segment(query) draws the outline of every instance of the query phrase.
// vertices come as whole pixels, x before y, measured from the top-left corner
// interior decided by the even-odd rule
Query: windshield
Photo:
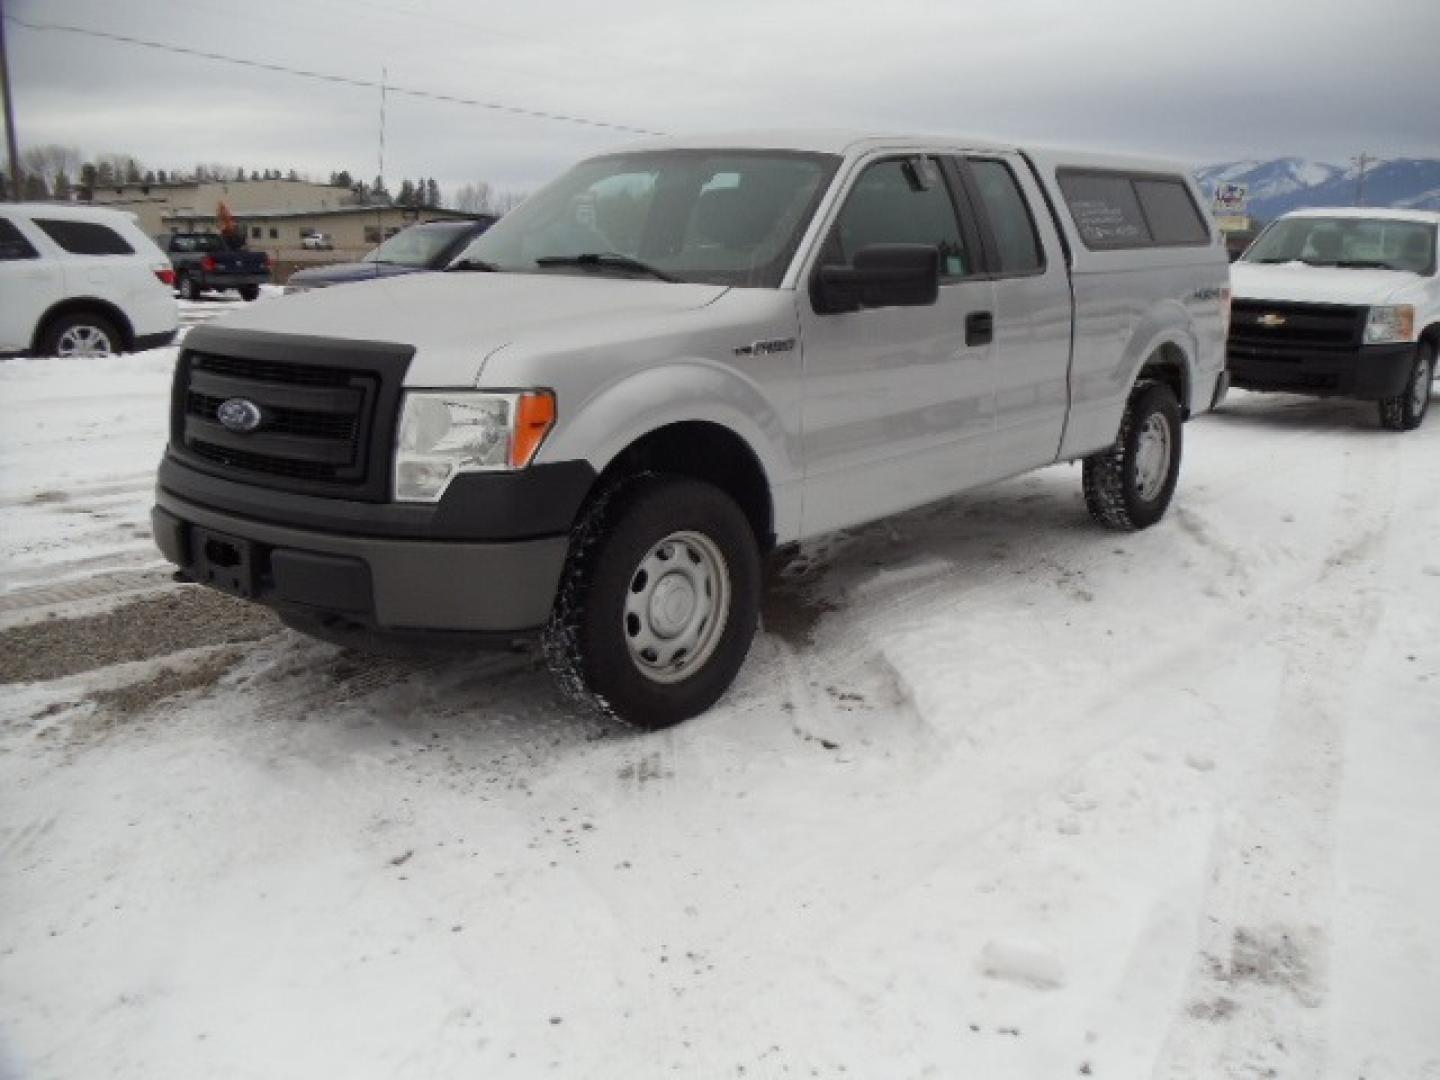
[[[526,200],[465,249],[460,257],[502,272],[603,273],[735,286],[776,287],[840,158],[831,155],[774,151],[676,150],[610,156],[585,161]]]
[[[1276,263],[1299,261],[1315,266],[1388,269],[1428,275],[1435,270],[1436,226],[1422,222],[1378,218],[1316,217],[1305,216],[1283,219],[1271,225],[1243,256],[1243,262]]]
[[[439,261],[449,247],[455,244],[466,227],[436,227],[413,226],[396,234],[364,257],[365,262],[394,264],[413,267],[427,267],[439,265]]]
[[[228,249],[219,234],[177,234],[172,239],[171,250],[179,252],[221,252]]]

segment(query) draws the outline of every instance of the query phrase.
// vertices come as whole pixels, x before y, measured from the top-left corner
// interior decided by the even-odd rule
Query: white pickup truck
[[[1417,428],[1428,409],[1440,335],[1440,275],[1437,271],[1437,234],[1440,212],[1354,208],[1302,210],[1287,214],[1270,225],[1232,268],[1233,308],[1226,363],[1232,385],[1244,389],[1335,396],[1378,401],[1381,425],[1394,431]]]
[[[1083,487],[1093,517],[1115,529],[1145,528],[1163,515],[1179,478],[1183,420],[1209,409],[1222,389],[1228,261],[1184,168],[1178,164],[956,139],[791,133],[670,140],[589,159],[543,189],[471,243],[445,273],[423,273],[285,297],[193,330],[177,363],[170,444],[160,470],[153,522],[158,546],[194,580],[274,606],[294,628],[372,648],[399,636],[456,642],[542,632],[548,662],[567,693],[640,726],[657,728],[708,708],[736,676],[756,627],[763,551],[861,523],[1058,461],[1084,460]]]

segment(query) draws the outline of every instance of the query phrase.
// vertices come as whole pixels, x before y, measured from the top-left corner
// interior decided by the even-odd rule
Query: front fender
[[[685,422],[709,422],[730,430],[750,447],[769,481],[775,506],[775,532],[784,538],[798,525],[798,425],[788,425],[780,409],[758,386],[735,369],[700,358],[689,358],[632,372],[600,387],[570,413],[562,397],[556,428],[540,450],[537,461],[587,460],[600,473],[637,440],[665,426]],[[784,410],[797,419],[798,409]]]

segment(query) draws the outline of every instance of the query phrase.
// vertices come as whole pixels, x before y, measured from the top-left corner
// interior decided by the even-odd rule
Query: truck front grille
[[[1274,359],[1354,350],[1361,345],[1367,308],[1358,306],[1245,300],[1236,300],[1233,305],[1228,349],[1230,356],[1240,358]]]
[[[386,498],[396,405],[408,356],[377,355],[375,346],[364,343],[349,354],[343,342],[299,343],[292,349],[277,345],[273,335],[255,343],[254,356],[241,355],[247,344],[239,335],[225,334],[240,344],[221,353],[210,348],[186,349],[177,365],[173,410],[171,450],[194,467],[231,479],[306,493],[375,501]],[[258,407],[260,422],[252,431],[236,431],[220,423],[221,406],[235,398]]]

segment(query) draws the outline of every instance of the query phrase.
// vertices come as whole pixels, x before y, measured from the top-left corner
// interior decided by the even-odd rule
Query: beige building
[[[118,208],[136,213],[142,228],[149,236],[169,231],[164,219],[173,215],[206,216],[213,220],[221,201],[238,218],[246,211],[308,211],[334,209],[347,206],[353,198],[352,192],[346,188],[295,180],[276,179],[245,181],[180,181],[123,183],[93,189],[92,204]]]
[[[301,248],[305,237],[317,234],[328,235],[335,252],[362,253],[411,224],[440,220],[466,220],[489,217],[452,210],[385,206],[302,210],[273,209],[246,211],[232,209],[233,216],[246,237],[246,245],[252,249],[269,251],[273,256]],[[179,211],[165,215],[159,232],[184,231],[214,232],[220,227],[212,209],[208,214]]]

